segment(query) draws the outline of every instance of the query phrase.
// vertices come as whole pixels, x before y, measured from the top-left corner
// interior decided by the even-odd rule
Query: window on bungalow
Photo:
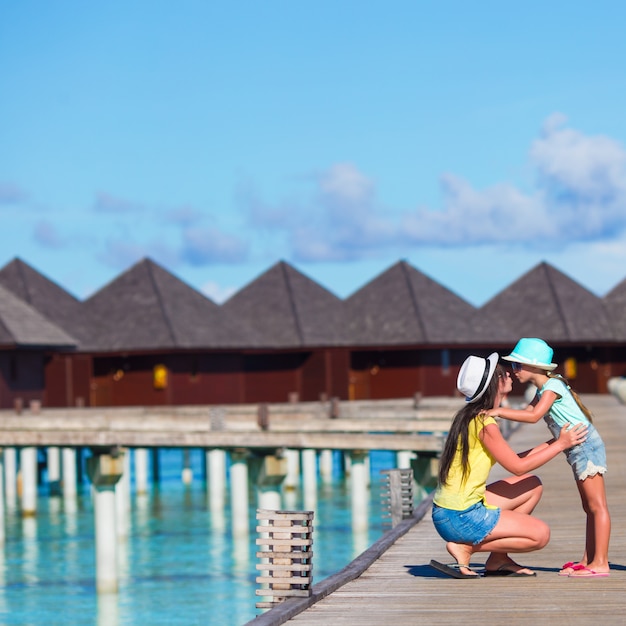
[[[10,372],[10,380],[13,381],[17,381],[18,377],[18,368],[17,359],[16,355],[12,354],[10,358],[9,368]]]
[[[450,353],[448,349],[441,350],[441,355],[442,375],[448,375],[450,371]]]

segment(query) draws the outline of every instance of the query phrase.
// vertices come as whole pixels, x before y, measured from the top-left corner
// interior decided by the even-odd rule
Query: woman
[[[491,552],[485,564],[485,575],[514,576],[535,576],[534,572],[516,563],[507,554],[535,551],[542,548],[549,542],[550,530],[544,522],[530,515],[541,497],[542,487],[539,478],[526,473],[541,466],[565,450],[584,441],[587,430],[583,424],[570,428],[562,427],[558,438],[518,455],[510,447],[502,435],[495,419],[487,414],[488,409],[497,408],[512,388],[511,377],[498,364],[498,353],[493,353],[487,358],[470,355],[463,364],[458,375],[457,388],[466,398],[466,404],[454,417],[441,457],[438,486],[434,495],[432,517],[436,530],[447,543],[446,548],[457,563],[451,566],[432,561],[431,566],[456,578],[480,577],[469,566],[471,556],[477,552]],[[491,468],[496,462],[515,475],[487,486],[486,482]]]

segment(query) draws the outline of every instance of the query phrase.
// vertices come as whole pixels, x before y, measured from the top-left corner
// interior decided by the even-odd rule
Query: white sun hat
[[[457,389],[465,396],[466,402],[472,402],[480,398],[485,392],[491,380],[499,359],[498,353],[494,352],[486,358],[473,355],[469,356],[462,365],[457,378]]]

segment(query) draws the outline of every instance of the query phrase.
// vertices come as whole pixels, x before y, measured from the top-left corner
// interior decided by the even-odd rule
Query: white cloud
[[[168,211],[167,211],[165,216],[167,220],[177,225],[188,227],[201,221],[204,216],[201,212],[189,206],[184,206]]]
[[[540,138],[535,141],[531,148],[531,160],[536,167],[540,179],[539,183],[540,187],[553,185],[588,198],[601,202],[607,198],[623,195],[626,188],[626,152],[619,143],[606,136],[587,136],[576,130],[564,126],[565,118],[557,114],[547,120]]]
[[[97,254],[97,258],[106,265],[115,269],[126,269],[146,256],[146,249],[144,246],[120,240],[110,240],[106,242],[104,252]]]
[[[297,261],[341,261],[380,258],[414,253],[416,248],[462,248],[481,246],[508,246],[547,253],[568,248],[577,242],[606,241],[626,232],[626,151],[623,146],[609,137],[587,135],[568,126],[565,116],[557,113],[547,118],[537,138],[529,148],[528,163],[535,175],[535,185],[525,190],[510,182],[499,182],[480,190],[451,172],[441,176],[442,204],[438,209],[422,207],[402,212],[388,208],[378,199],[375,182],[353,163],[345,162],[333,164],[327,170],[305,179],[309,187],[298,199],[271,205],[264,202],[248,188],[240,197],[246,206],[253,225],[265,228],[289,246],[291,258]]]
[[[181,259],[192,265],[199,266],[215,263],[239,263],[246,260],[248,252],[248,245],[241,239],[213,228],[198,229],[185,229],[182,234],[183,242],[181,253]]]
[[[55,225],[48,221],[43,220],[35,224],[33,235],[35,241],[46,248],[55,249],[59,249],[64,247],[66,243],[63,237],[59,233]]]
[[[238,290],[234,287],[224,287],[213,281],[208,281],[202,285],[200,291],[216,303],[220,304],[225,301]]]
[[[100,213],[126,214],[139,212],[143,210],[142,205],[113,195],[107,192],[97,192],[94,204],[94,209]]]
[[[12,183],[0,182],[0,205],[15,205],[21,203],[26,199],[27,195],[25,192],[16,185]]]
[[[374,194],[374,183],[358,170],[354,164],[344,162],[333,165],[319,177],[319,190],[322,196],[326,197],[331,203],[341,205],[361,206],[370,202]]]

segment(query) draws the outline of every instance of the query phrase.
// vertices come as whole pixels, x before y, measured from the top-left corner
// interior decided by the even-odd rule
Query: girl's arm
[[[524,409],[513,409],[505,407],[501,407],[489,410],[487,413],[495,417],[500,417],[514,421],[529,423],[537,423],[544,415],[548,413],[552,405],[557,398],[557,394],[549,390],[545,390],[536,404],[530,404]]]
[[[584,441],[587,433],[587,427],[581,424],[569,428],[566,426],[562,428],[559,438],[550,443],[538,446],[525,456],[521,457],[513,451],[504,438],[496,424],[488,424],[481,431],[479,436],[487,449],[498,463],[508,471],[518,476],[533,470],[546,463],[563,451]]]

